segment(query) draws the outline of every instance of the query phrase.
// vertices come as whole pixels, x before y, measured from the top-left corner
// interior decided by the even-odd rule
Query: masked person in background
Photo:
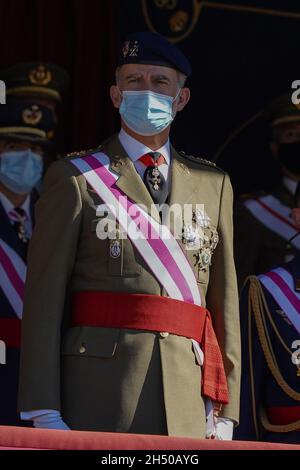
[[[23,419],[33,420],[36,427],[201,437],[231,438],[233,426],[238,420],[239,402],[240,353],[237,290],[232,241],[232,191],[228,176],[212,163],[176,152],[169,142],[170,127],[175,115],[185,107],[191,94],[184,82],[191,71],[189,62],[179,49],[157,34],[145,32],[131,35],[123,45],[116,74],[116,84],[111,87],[112,104],[121,112],[122,130],[99,148],[64,158],[52,165],[46,175],[41,197],[37,205],[37,222],[30,248],[22,331],[22,360],[20,380],[19,407]],[[167,204],[167,211],[190,204],[194,216],[182,223],[182,216],[176,217],[177,238],[163,222],[162,204]],[[108,212],[116,214],[116,227],[101,231],[104,215],[100,212],[105,204]]]
[[[64,116],[70,79],[69,75],[66,70],[54,64],[42,62],[21,62],[0,70],[0,79],[5,82],[7,103],[13,100],[30,102],[34,104],[48,108],[51,112],[55,131],[55,138],[51,136],[52,145],[44,154],[43,158],[44,162],[44,173],[51,163],[62,156],[63,149],[61,147],[63,143],[60,138],[63,134],[62,125],[62,119]]]
[[[49,142],[47,134],[53,130],[53,121],[52,114],[47,108],[27,102],[12,102],[0,106],[0,340],[4,342],[6,352],[5,363],[0,365],[0,425],[15,425],[20,424],[17,412],[17,398],[21,329],[21,322],[23,306],[23,298],[26,270],[27,247],[32,234],[34,222],[34,205],[37,196],[34,189],[41,179],[43,171],[43,159],[44,151]]]
[[[300,444],[300,393],[299,389],[300,369],[300,253],[292,261],[258,276],[249,276],[241,294],[241,313],[242,363],[241,402],[240,424],[235,431],[235,439]],[[292,211],[291,215],[294,225],[299,229],[292,235],[296,238],[300,238],[300,208],[296,207]]]
[[[276,266],[281,265],[291,260],[300,251],[300,237],[296,238],[289,242],[297,228],[291,216],[291,210],[294,206],[294,197],[297,183],[300,179],[300,107],[292,103],[292,91],[278,98],[269,104],[264,112],[271,125],[272,137],[270,147],[273,157],[280,163],[282,174],[281,182],[269,193],[264,192],[248,195],[236,202],[234,210],[235,244],[235,260],[239,287],[241,288],[246,277],[251,274],[263,273]]]

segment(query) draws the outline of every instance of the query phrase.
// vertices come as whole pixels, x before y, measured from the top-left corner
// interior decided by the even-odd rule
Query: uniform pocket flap
[[[114,328],[81,327],[73,327],[68,330],[63,341],[62,350],[62,355],[73,355],[85,357],[94,357],[109,358],[115,356],[120,329]]]

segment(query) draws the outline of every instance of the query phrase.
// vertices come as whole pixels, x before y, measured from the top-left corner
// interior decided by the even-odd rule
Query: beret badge
[[[38,124],[41,121],[42,117],[42,112],[38,106],[36,105],[32,105],[31,107],[24,110],[22,114],[23,123],[34,126]]]
[[[32,70],[29,74],[29,79],[32,84],[39,85],[47,85],[52,79],[52,75],[49,69],[48,71],[44,65],[38,65],[36,69]]]

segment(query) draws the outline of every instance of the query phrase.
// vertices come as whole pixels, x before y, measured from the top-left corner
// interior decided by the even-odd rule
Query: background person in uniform
[[[43,62],[21,62],[0,71],[0,78],[6,83],[6,93],[8,103],[11,99],[21,101],[30,101],[33,103],[47,107],[52,112],[55,125],[55,137],[51,137],[53,144],[49,150],[43,154],[45,172],[49,165],[55,160],[60,157],[63,151],[61,148],[64,144],[62,140],[63,130],[61,124],[61,120],[64,116],[65,106],[70,79],[69,75],[66,70],[54,64]]]
[[[298,253],[293,260],[286,264],[257,277],[251,275],[242,292],[241,303],[242,368],[240,425],[235,430],[234,438],[242,440],[259,440],[272,442],[299,443],[300,439],[300,394],[299,390],[300,368],[300,264],[300,256]],[[293,209],[293,220],[300,230],[300,208]]]
[[[116,85],[111,86],[111,100],[121,114],[122,130],[107,140],[99,150],[82,152],[56,162],[48,171],[37,209],[37,224],[30,249],[29,269],[26,290],[19,406],[23,419],[33,419],[35,427],[142,433],[202,437],[206,436],[205,398],[213,399],[218,403],[228,403],[219,412],[215,431],[218,438],[231,438],[233,423],[238,422],[239,400],[240,354],[237,290],[232,241],[232,191],[228,176],[214,165],[203,160],[177,153],[169,142],[170,125],[176,114],[184,108],[191,94],[184,81],[190,73],[190,64],[178,49],[161,36],[146,32],[133,34],[123,45],[116,74]],[[152,237],[137,241],[131,236],[123,239],[118,228],[113,238],[100,239],[96,232],[100,219],[96,217],[96,209],[116,194],[128,197],[130,201],[144,206],[149,213],[154,204],[204,204],[205,212],[194,213],[195,219],[166,254],[164,241],[152,252]],[[100,169],[113,184],[102,197],[98,192],[106,189],[106,184],[94,185],[86,180],[88,174],[98,178]],[[83,173],[73,165],[84,165],[90,158],[98,161],[95,172]],[[201,328],[194,327],[194,321],[203,321],[206,336],[196,340]],[[193,294],[188,303],[182,290],[186,282]],[[215,333],[208,318],[205,305],[211,312]],[[151,223],[159,223],[159,216],[156,208]],[[191,322],[192,331],[188,334],[184,329]],[[206,372],[210,366],[212,374],[208,382]],[[174,278],[179,293],[173,293]],[[198,236],[200,248],[193,245]],[[104,158],[106,164],[102,165],[97,158]],[[203,351],[206,365],[202,371]],[[201,372],[204,387],[201,391]],[[144,249],[136,248],[142,242]]]
[[[28,243],[31,237],[34,220],[34,205],[37,195],[33,189],[39,182],[42,176],[43,168],[43,157],[46,146],[49,142],[46,134],[53,129],[54,124],[51,112],[47,108],[25,101],[21,103],[10,101],[10,103],[0,106],[0,339],[6,343],[6,364],[0,366],[0,424],[11,425],[20,424],[19,416],[17,412],[17,398],[19,363],[19,355],[23,296],[26,268],[26,257]]]
[[[246,196],[236,202],[234,210],[235,242],[235,258],[238,281],[240,288],[248,275],[261,273],[291,260],[300,248],[300,238],[295,238],[290,244],[289,240],[297,229],[291,217],[291,210],[294,205],[294,195],[297,183],[300,179],[300,111],[299,106],[293,104],[291,99],[292,93],[287,93],[274,101],[268,106],[265,112],[270,122],[272,135],[270,145],[273,156],[280,164],[282,172],[282,180],[274,190],[268,193],[263,192]]]

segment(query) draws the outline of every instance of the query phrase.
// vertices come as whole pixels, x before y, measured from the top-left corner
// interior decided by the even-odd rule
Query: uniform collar
[[[141,156],[154,151],[143,144],[127,134],[122,128],[118,136],[121,144],[132,161],[136,162]],[[160,148],[156,151],[161,153],[165,158],[168,165],[170,164],[170,143],[168,138],[166,143]]]
[[[290,178],[286,176],[284,176],[283,180],[283,184],[286,189],[294,196],[295,195],[298,182],[293,180]]]
[[[9,199],[0,191],[0,202],[2,205],[7,215],[9,216],[9,214],[15,207]],[[31,219],[31,199],[30,195],[28,195],[23,203],[20,207],[24,210],[26,215],[29,220]]]

